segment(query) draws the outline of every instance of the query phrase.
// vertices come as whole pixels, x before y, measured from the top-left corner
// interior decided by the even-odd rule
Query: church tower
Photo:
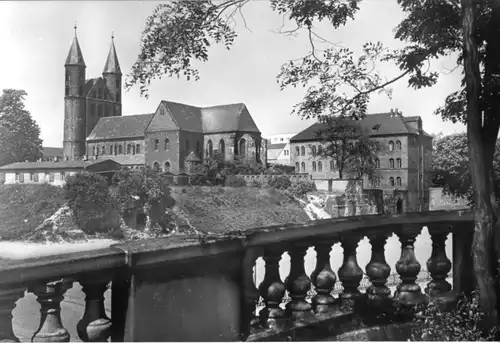
[[[83,57],[76,34],[76,24],[75,27],[75,35],[65,63],[65,105],[64,128],[63,155],[70,160],[75,160],[80,159],[85,154],[86,138],[86,105],[84,91],[86,66]]]
[[[114,116],[122,116],[122,111],[121,98],[122,94],[121,90],[122,86],[122,75],[114,43],[114,35],[112,35],[111,45],[105,64],[103,72],[103,79],[105,80],[106,86],[115,104]]]

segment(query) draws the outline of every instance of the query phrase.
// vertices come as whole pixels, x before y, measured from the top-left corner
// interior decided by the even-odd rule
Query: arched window
[[[164,141],[164,149],[165,151],[169,150],[169,140],[167,137]]]
[[[220,153],[224,158],[225,154],[225,144],[224,140],[221,139],[219,143],[219,151]]]
[[[318,163],[318,171],[321,172],[322,170],[322,163],[320,160]]]
[[[241,157],[245,157],[246,155],[246,140],[243,138],[242,138],[239,143],[239,154]]]
[[[323,151],[323,148],[320,144],[317,149],[317,154],[321,156]]]
[[[399,158],[397,158],[396,161],[396,168],[401,168],[402,166],[402,160]]]
[[[302,162],[301,165],[301,171],[304,172],[305,172],[305,162]]]
[[[136,144],[136,146],[135,153],[138,154],[140,153],[140,144]]]
[[[296,162],[295,166],[295,170],[297,173],[300,172],[300,167],[299,162]]]
[[[154,150],[157,151],[159,150],[159,141],[160,140],[156,139],[154,141]]]
[[[312,146],[311,149],[313,157],[314,156],[316,155],[316,146]]]
[[[331,171],[335,170],[335,162],[336,161],[332,160],[330,162],[330,169]]]
[[[123,153],[122,149],[122,145],[118,145],[118,154],[122,154]]]
[[[401,186],[402,185],[402,181],[401,177],[397,177],[396,180],[396,184],[397,186]]]
[[[316,162],[313,161],[312,164],[312,171],[315,172],[316,170]]]
[[[131,144],[132,150],[132,154],[135,155],[135,145]]]
[[[380,168],[380,160],[376,159],[375,162],[375,166],[376,168]]]
[[[104,144],[101,148],[101,155],[105,155],[105,147]]]
[[[391,141],[389,143],[389,151],[393,151],[394,149],[394,143],[395,142]]]
[[[109,154],[112,155],[113,155],[113,147],[111,144],[109,147]]]
[[[127,144],[127,154],[132,154],[132,145],[131,144]]]
[[[97,147],[93,146],[92,151],[92,155],[95,156],[96,154],[96,148]]]
[[[159,172],[160,170],[159,164],[158,162],[154,162],[153,166],[153,170],[156,172]]]
[[[393,169],[394,167],[394,159],[390,158],[392,159],[389,159],[389,168]]]
[[[390,177],[389,182],[390,186],[394,186],[395,185],[395,181],[393,177]]]
[[[402,145],[401,141],[397,140],[399,141],[396,141],[396,150],[398,150],[398,151],[402,149]]]
[[[207,143],[207,151],[208,157],[212,157],[213,151],[213,145],[211,140],[210,139]]]
[[[305,156],[305,147],[303,146],[301,146],[301,155],[304,156]]]
[[[379,142],[375,142],[375,150],[378,151],[380,150],[380,143]]]
[[[114,145],[114,155],[117,155],[118,148],[117,145]]]
[[[167,160],[167,162],[165,162],[164,169],[165,172],[170,172],[170,164]]]
[[[300,147],[297,146],[296,149],[296,156],[299,156],[300,154]]]
[[[189,144],[189,140],[186,140],[185,143],[185,147],[186,153],[189,153],[189,147],[190,149]]]

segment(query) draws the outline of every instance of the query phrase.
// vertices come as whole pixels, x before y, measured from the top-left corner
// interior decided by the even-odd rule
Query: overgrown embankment
[[[48,184],[28,185],[30,184],[16,184],[14,185],[0,185],[0,238],[6,240],[17,240],[34,230],[39,225],[65,204],[62,188]]]

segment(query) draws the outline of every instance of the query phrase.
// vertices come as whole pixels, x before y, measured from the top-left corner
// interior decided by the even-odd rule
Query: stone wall
[[[267,174],[253,175],[249,175],[239,174],[238,176],[242,177],[247,183],[248,184],[254,181],[257,181],[261,183],[267,183],[270,179],[282,176],[285,176],[289,177],[291,182],[293,183],[297,183],[303,181],[311,181],[311,177],[309,174],[305,173],[306,174]]]

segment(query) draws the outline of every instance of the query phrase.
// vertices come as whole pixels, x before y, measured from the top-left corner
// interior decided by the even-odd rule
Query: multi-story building
[[[377,154],[376,169],[374,173],[375,178],[371,181],[366,174],[362,180],[364,189],[380,189],[385,193],[398,194],[403,211],[416,211],[429,209],[429,189],[432,178],[432,137],[422,129],[422,121],[419,116],[411,117],[404,117],[400,112],[391,110],[391,112],[367,115],[364,119],[357,121],[350,120],[351,124],[359,128],[359,132],[368,133],[369,139],[380,147]],[[339,171],[334,160],[312,152],[326,147],[327,143],[320,141],[318,133],[326,130],[329,125],[319,121],[290,139],[291,162],[296,168],[296,172],[309,172],[317,184],[327,184],[331,180],[339,179]],[[344,173],[343,179],[354,178],[348,173]]]
[[[269,164],[273,164],[290,165],[291,158],[290,157],[290,139],[297,134],[295,133],[289,133],[285,134],[281,134],[269,135],[264,138],[267,140],[267,160]]]

